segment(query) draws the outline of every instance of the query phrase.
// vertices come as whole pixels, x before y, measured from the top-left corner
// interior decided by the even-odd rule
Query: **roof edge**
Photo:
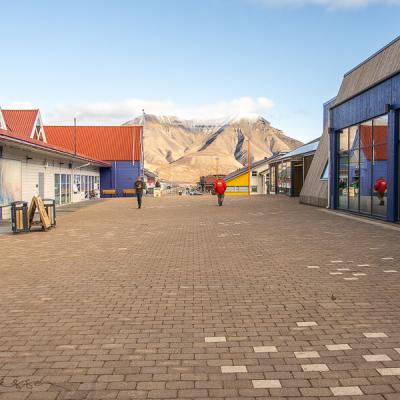
[[[398,36],[389,43],[379,50],[374,53],[362,62],[353,68],[349,71],[344,74],[344,78],[346,77],[370,61],[378,55],[384,51],[395,43],[400,40],[400,36]]]

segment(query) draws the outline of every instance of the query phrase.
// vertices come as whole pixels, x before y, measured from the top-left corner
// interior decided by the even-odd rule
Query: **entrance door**
[[[301,195],[300,194],[303,184],[303,166],[301,165],[295,164],[294,167],[293,186],[293,196],[297,197]]]
[[[39,195],[43,200],[44,196],[44,174],[43,172],[39,172],[38,175],[38,193]]]

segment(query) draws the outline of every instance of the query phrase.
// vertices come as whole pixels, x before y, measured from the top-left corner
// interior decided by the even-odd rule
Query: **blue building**
[[[106,162],[110,166],[100,168],[100,192],[111,189],[115,190],[117,196],[123,196],[123,189],[132,189],[135,181],[138,176],[144,177],[144,173],[143,162],[144,158],[143,145],[143,126],[124,125],[122,126],[45,126],[45,130],[48,142],[54,145],[74,151],[80,154],[84,154],[89,155],[94,158]],[[78,181],[74,183],[79,186],[80,182]]]
[[[394,222],[399,221],[400,216],[399,185],[400,174],[399,169],[400,68],[400,37],[345,74],[337,97],[325,105],[325,118],[326,132],[329,139],[329,207]]]

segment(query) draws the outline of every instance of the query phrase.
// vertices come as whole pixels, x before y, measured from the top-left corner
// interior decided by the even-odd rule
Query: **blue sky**
[[[321,135],[322,103],[336,95],[344,73],[399,35],[400,0],[150,0],[42,1],[2,2],[2,73],[0,103],[2,107],[39,107],[46,123],[72,123],[74,115],[82,123],[121,123],[137,115],[143,107],[147,113],[177,114],[182,117],[211,118],[253,113],[261,114],[292,137],[307,141]]]

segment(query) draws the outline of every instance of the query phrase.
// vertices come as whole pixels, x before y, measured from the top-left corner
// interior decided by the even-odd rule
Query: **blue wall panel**
[[[388,80],[377,86],[367,91],[332,109],[332,127],[336,130],[341,129],[378,116],[385,113],[385,104],[393,104],[392,97],[392,80]]]
[[[101,171],[100,183],[101,189],[117,189],[118,195],[122,195],[122,190],[124,189],[133,188],[135,180],[140,175],[141,167],[139,160],[134,162],[131,161],[111,161],[112,167],[110,168],[102,168]]]

